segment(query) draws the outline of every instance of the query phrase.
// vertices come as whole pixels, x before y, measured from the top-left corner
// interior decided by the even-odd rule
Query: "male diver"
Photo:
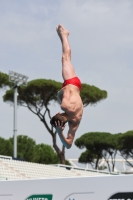
[[[68,149],[71,147],[74,139],[76,130],[77,130],[82,117],[83,111],[83,104],[80,96],[80,92],[82,88],[82,86],[80,80],[77,76],[71,62],[71,49],[68,41],[68,37],[70,33],[60,24],[56,27],[56,30],[61,41],[62,45],[62,76],[64,80],[64,82],[60,91],[58,91],[57,96],[61,106],[61,109],[65,112],[56,114],[50,121],[50,122],[55,128],[64,146]],[[66,122],[68,122],[69,129],[68,132],[67,137],[64,136],[63,131],[65,127]]]

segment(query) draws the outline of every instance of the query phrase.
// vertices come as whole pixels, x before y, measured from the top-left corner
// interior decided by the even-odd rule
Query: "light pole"
[[[27,86],[25,85],[27,85],[27,81],[28,77],[24,75],[11,71],[9,71],[9,81],[14,83],[14,88],[13,86],[14,90],[14,121],[13,125],[14,141],[14,146],[13,157],[16,158],[17,158],[17,94],[18,96],[17,90],[18,86],[23,85]]]

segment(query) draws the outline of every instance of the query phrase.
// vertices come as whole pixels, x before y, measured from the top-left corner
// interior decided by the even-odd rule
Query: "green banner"
[[[27,198],[26,200],[52,200],[52,196],[54,195],[51,194],[44,194],[40,195],[33,195]]]

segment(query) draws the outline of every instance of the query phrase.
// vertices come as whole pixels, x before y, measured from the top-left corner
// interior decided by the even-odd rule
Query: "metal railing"
[[[133,167],[129,166],[127,162],[125,161],[127,160],[121,159],[115,159],[115,163],[114,172],[119,173],[133,173]],[[91,165],[88,163],[83,164],[79,163],[78,164],[78,159],[66,159],[70,162],[71,166],[75,167],[79,167],[79,165],[82,166],[80,165],[85,166],[81,168],[88,169],[90,170],[91,169]],[[103,168],[102,167],[102,166],[104,167],[105,165],[106,171],[108,171],[109,172],[107,164],[108,163],[104,160],[106,159],[101,159],[99,163],[99,167]],[[112,161],[113,160],[109,159],[108,160],[110,167],[112,167]],[[133,159],[128,159],[129,162],[133,164]],[[100,171],[102,170],[97,170]]]

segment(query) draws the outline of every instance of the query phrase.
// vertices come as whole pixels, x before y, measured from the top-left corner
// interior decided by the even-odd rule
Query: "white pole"
[[[16,158],[17,158],[17,93],[18,95],[17,90],[18,85],[25,85],[25,86],[27,85],[27,81],[28,77],[24,75],[17,73],[18,72],[9,71],[9,80],[10,82],[14,82],[14,115],[13,130],[13,143],[14,147],[13,148],[13,157]]]
[[[13,151],[14,158],[17,158],[17,84],[14,84],[14,153]]]

